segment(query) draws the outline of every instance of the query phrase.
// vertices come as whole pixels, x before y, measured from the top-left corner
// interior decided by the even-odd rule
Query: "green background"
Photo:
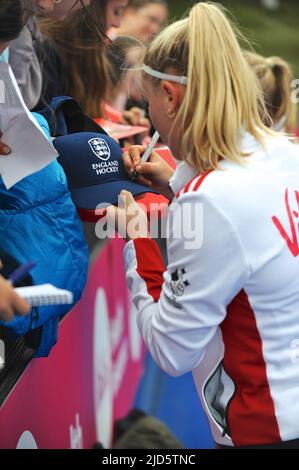
[[[242,31],[252,44],[257,53],[267,56],[278,55],[289,62],[292,65],[295,77],[299,79],[299,0],[281,0],[279,9],[274,11],[263,8],[259,0],[222,0],[218,3],[221,3],[231,11]],[[172,19],[179,19],[195,2],[183,0],[170,0],[171,14]]]

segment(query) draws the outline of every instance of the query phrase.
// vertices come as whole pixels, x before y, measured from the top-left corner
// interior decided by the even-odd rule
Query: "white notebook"
[[[65,290],[56,288],[56,287],[50,284],[43,284],[41,285],[33,286],[17,288],[15,289],[18,294],[29,303],[32,307],[39,306],[55,305],[72,304],[73,302],[73,296],[72,292]]]

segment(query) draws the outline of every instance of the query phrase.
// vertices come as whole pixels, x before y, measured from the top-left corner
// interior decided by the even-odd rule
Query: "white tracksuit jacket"
[[[194,172],[184,162],[179,165],[170,184],[177,196],[170,205],[172,215],[167,243],[168,265],[165,270],[158,246],[152,239],[138,239],[127,243],[124,252],[127,281],[138,313],[137,322],[145,342],[156,363],[168,374],[176,377],[191,370],[198,393],[209,420],[214,439],[219,444],[235,446],[267,444],[299,438],[299,148],[282,136],[266,138],[266,149],[262,148],[251,135],[245,133],[241,149],[252,153],[244,167],[224,160],[220,169],[192,179]],[[201,221],[203,240],[202,246],[187,247],[185,238],[177,235],[182,223],[181,210],[195,206],[197,216]]]

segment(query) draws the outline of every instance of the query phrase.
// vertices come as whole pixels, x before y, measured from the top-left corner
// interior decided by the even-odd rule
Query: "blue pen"
[[[27,263],[26,263],[17,268],[10,276],[8,280],[12,285],[15,285],[17,283],[21,282],[26,276],[36,265],[36,263],[34,262],[29,262]]]

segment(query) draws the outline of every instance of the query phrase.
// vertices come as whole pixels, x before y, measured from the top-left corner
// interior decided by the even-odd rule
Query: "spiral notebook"
[[[54,305],[73,304],[73,296],[72,292],[65,290],[56,288],[56,287],[50,284],[44,284],[40,285],[27,287],[16,288],[15,291],[33,307],[40,306]]]

